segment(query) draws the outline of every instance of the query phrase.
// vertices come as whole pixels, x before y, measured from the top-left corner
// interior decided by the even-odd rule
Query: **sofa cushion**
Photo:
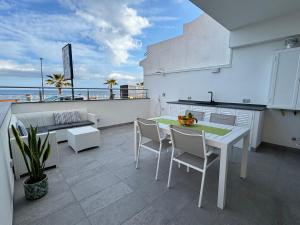
[[[68,115],[70,114],[66,112],[67,113],[63,112],[55,112],[53,113],[55,124],[55,125],[64,124],[71,123],[69,122],[70,120]]]
[[[57,112],[53,113],[55,122],[55,125],[68,124],[78,122],[82,121],[81,120],[80,113],[77,111],[68,111],[66,112]]]
[[[79,112],[78,111],[74,111],[73,115],[72,120],[73,123],[78,122],[82,121],[81,120],[81,117]]]
[[[52,131],[64,129],[68,129],[76,127],[87,126],[94,125],[94,123],[90,121],[82,121],[78,122],[66,124],[53,125],[47,126],[38,127],[38,133],[44,133]]]

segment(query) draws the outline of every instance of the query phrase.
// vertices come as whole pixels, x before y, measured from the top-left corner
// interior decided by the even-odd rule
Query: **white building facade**
[[[149,96],[151,100],[151,116],[168,113],[168,101],[176,101],[180,99],[187,99],[208,101],[210,97],[208,91],[214,91],[214,100],[220,102],[242,103],[246,100],[253,104],[268,105],[273,63],[275,54],[277,50],[285,49],[285,39],[289,37],[300,33],[300,24],[296,22],[300,20],[300,10],[290,14],[233,29],[229,31],[205,13],[191,23],[184,25],[184,32],[181,36],[149,46],[146,58],[139,63],[144,68],[144,80],[145,88],[149,89]],[[267,109],[264,115],[262,141],[295,148],[299,148],[299,142],[291,139],[300,138],[300,113],[295,114],[293,110],[287,110],[283,113],[276,109]]]

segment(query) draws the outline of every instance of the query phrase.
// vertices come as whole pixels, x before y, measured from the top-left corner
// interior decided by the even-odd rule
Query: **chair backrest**
[[[186,110],[185,113],[185,115],[188,115],[190,113],[199,121],[203,121],[204,119],[204,117],[205,113],[203,112],[188,110]]]
[[[175,149],[195,155],[204,159],[206,158],[206,151],[205,136],[204,132],[201,132],[194,130],[186,128],[178,127],[179,126],[170,125],[170,130],[172,142],[174,149]]]
[[[213,113],[211,113],[210,118],[210,122],[221,124],[234,126],[235,125],[236,117],[237,116],[232,115],[228,115]]]
[[[140,133],[141,137],[144,137],[150,139],[154,141],[160,142],[160,138],[159,129],[156,121],[139,118],[137,118],[137,123]]]

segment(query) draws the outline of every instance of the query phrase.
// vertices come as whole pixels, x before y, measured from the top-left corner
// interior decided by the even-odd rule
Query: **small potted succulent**
[[[14,135],[16,139],[17,144],[23,157],[28,173],[29,177],[24,181],[24,187],[25,195],[26,199],[31,200],[39,199],[40,198],[47,194],[48,190],[48,180],[47,176],[44,172],[45,167],[45,163],[49,157],[51,151],[51,147],[48,141],[49,132],[42,144],[41,137],[37,138],[37,128],[30,127],[30,131],[28,133],[28,141],[26,144],[20,136],[18,130],[12,125],[12,130]]]

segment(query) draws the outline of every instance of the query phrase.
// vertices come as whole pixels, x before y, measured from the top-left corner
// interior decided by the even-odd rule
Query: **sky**
[[[72,44],[74,71],[74,87],[104,87],[105,80],[112,78],[117,79],[119,84],[134,84],[143,80],[143,71],[139,64],[147,50],[147,46],[182,34],[183,24],[191,21],[198,17],[202,12],[188,0],[62,0],[0,0],[0,86],[41,86],[40,71],[40,58],[43,58],[43,72],[45,76],[55,73],[63,73],[62,54],[62,47],[68,43]]]

